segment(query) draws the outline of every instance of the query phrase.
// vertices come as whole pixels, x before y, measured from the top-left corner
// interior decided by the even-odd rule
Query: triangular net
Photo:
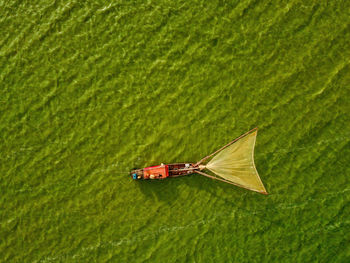
[[[257,133],[257,130],[254,130],[236,141],[231,145],[221,151],[214,156],[205,166],[206,168],[210,170],[217,175],[230,182],[244,188],[266,194],[265,188],[259,176],[254,163],[254,150]]]

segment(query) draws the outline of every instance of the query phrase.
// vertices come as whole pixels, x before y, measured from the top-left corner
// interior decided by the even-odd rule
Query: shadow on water
[[[253,204],[257,202],[264,205],[267,201],[267,196],[235,186],[199,175],[200,174],[195,174],[191,175],[191,179],[182,181],[186,184],[192,189],[194,189],[193,192],[204,191],[214,199],[219,200],[226,205],[229,205],[233,209],[244,207],[246,209]]]
[[[180,194],[179,191],[185,184],[188,191],[191,191],[190,195],[195,195],[200,192],[204,192],[209,196],[216,200],[220,200],[220,202],[230,206],[233,209],[249,209],[251,205],[256,203],[257,201],[261,204],[265,204],[267,196],[262,195],[258,193],[253,192],[228,184],[208,178],[198,174],[193,174],[191,175],[182,177],[159,180],[142,180],[135,182],[140,191],[143,195],[144,198],[166,203],[170,205],[177,201]]]
[[[140,191],[144,196],[144,198],[151,199],[153,199],[157,201],[166,203],[171,204],[176,201],[177,197],[179,194],[178,188],[180,184],[179,183],[178,178],[168,178],[170,179],[156,180],[141,180],[137,182],[137,186],[140,190]]]
[[[171,178],[160,180],[141,180],[137,182],[137,186],[146,199],[150,198],[161,202],[165,202],[170,204],[177,200],[177,198],[179,195],[179,186],[187,185],[190,190],[194,194],[199,191],[205,191],[209,195],[221,200],[224,198],[229,201],[228,196],[233,197],[232,201],[236,198],[240,198],[240,196],[245,195],[244,190],[238,188],[236,189],[232,189],[232,185],[227,185],[221,182],[208,178],[206,178],[198,174],[192,174],[192,175],[181,177],[175,178]],[[226,192],[231,194],[222,196],[221,192]]]

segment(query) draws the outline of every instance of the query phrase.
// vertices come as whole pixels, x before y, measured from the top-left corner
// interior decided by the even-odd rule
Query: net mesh
[[[235,142],[231,145],[221,151],[217,154],[207,163],[206,168],[210,170],[219,176],[237,185],[257,192],[266,193],[265,188],[261,180],[255,167],[254,160],[254,150],[257,132],[257,130],[255,130]]]

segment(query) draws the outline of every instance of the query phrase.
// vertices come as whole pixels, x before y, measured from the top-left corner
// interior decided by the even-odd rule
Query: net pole
[[[226,148],[234,143],[240,139],[244,137],[254,131],[258,129],[258,127],[257,127],[255,128],[254,128],[240,136],[235,139],[213,153],[205,157],[196,163],[195,166],[197,166],[209,158]]]

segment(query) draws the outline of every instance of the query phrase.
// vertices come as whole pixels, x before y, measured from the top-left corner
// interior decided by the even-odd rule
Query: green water
[[[350,1],[114,1],[0,1],[0,262],[350,262],[350,167]],[[133,182],[128,175],[129,169],[171,162],[195,162],[257,125],[259,130],[255,152],[256,166],[270,196],[265,196],[197,175],[161,181]]]

